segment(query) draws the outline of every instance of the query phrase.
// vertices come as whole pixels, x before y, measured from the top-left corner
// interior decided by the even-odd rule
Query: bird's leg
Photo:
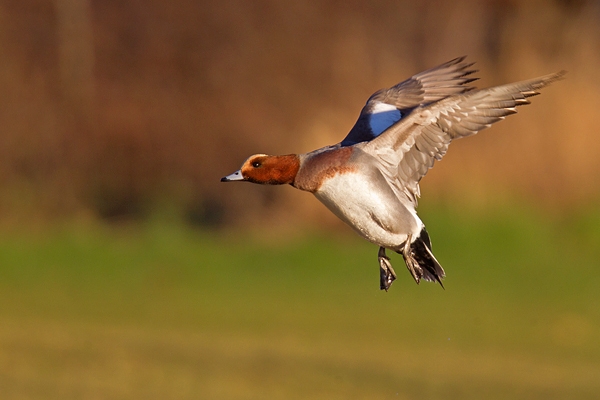
[[[404,243],[404,247],[401,253],[405,260],[407,267],[417,284],[419,284],[420,280],[423,275],[422,270],[414,256],[411,247],[411,243],[412,235],[408,235],[406,242]]]
[[[388,290],[392,283],[396,278],[396,274],[389,260],[391,260],[387,257],[384,246],[379,248],[378,256],[380,267],[380,289],[383,290],[388,291]]]

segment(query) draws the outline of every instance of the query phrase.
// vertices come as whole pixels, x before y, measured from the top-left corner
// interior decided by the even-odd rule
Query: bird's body
[[[360,145],[348,147],[341,147],[330,149],[306,163],[310,169],[310,162],[321,164],[319,157],[338,158],[341,166],[327,172],[327,176],[323,179],[318,187],[313,186],[308,188],[326,207],[355,230],[363,237],[371,242],[392,250],[398,250],[399,244],[404,243],[409,234],[417,235],[424,226],[417,216],[413,205],[390,186],[380,169],[377,160],[371,155],[361,150]],[[311,170],[306,171],[301,167],[297,179],[293,184],[296,188],[307,190],[302,179],[305,173],[312,176]]]
[[[472,82],[470,64],[466,64],[463,57],[418,74],[391,88],[378,91],[367,101],[354,127],[342,142],[304,154],[279,156],[255,155],[247,159],[240,170],[222,179],[226,181],[240,180],[266,184],[290,184],[299,189],[312,192],[325,206],[367,240],[379,246],[380,288],[387,290],[396,276],[384,249],[388,249],[402,254],[409,270],[417,283],[422,279],[440,282],[446,274],[431,252],[431,244],[426,230],[416,211],[420,180],[433,165],[434,161],[442,158],[452,140],[471,135],[516,112],[516,106],[530,103],[526,98],[539,93],[535,91],[560,78],[563,73],[553,74],[531,80],[480,90],[465,85]]]

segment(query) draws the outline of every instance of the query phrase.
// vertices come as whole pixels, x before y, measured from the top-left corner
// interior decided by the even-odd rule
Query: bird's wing
[[[469,69],[473,64],[464,62],[465,56],[450,61],[436,67],[420,73],[388,89],[382,89],[373,94],[364,106],[356,123],[347,136],[341,143],[342,146],[352,145],[360,142],[372,140],[402,118],[406,118],[413,109],[438,101],[446,97],[466,92],[474,88],[466,85],[478,78],[469,76],[477,71]]]
[[[416,109],[410,116],[398,122],[373,140],[356,145],[364,151],[374,156],[380,163],[381,170],[390,184],[401,191],[416,206],[419,193],[419,181],[433,165],[435,160],[439,160],[444,156],[451,140],[472,135],[511,114],[516,113],[516,106],[530,104],[527,98],[539,94],[537,90],[564,76],[564,71],[529,80],[480,90],[476,90],[446,98],[430,105]]]

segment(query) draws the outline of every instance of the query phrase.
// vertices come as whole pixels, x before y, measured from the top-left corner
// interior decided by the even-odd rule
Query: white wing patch
[[[374,135],[377,136],[379,135],[395,123],[401,119],[402,115],[401,113],[395,106],[381,102],[377,102],[372,108],[371,113],[369,120],[369,125]]]

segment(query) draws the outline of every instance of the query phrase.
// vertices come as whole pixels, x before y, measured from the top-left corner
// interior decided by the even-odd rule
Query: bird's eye
[[[261,165],[261,163],[257,161],[254,161],[252,164],[253,167],[255,168],[259,168]]]

